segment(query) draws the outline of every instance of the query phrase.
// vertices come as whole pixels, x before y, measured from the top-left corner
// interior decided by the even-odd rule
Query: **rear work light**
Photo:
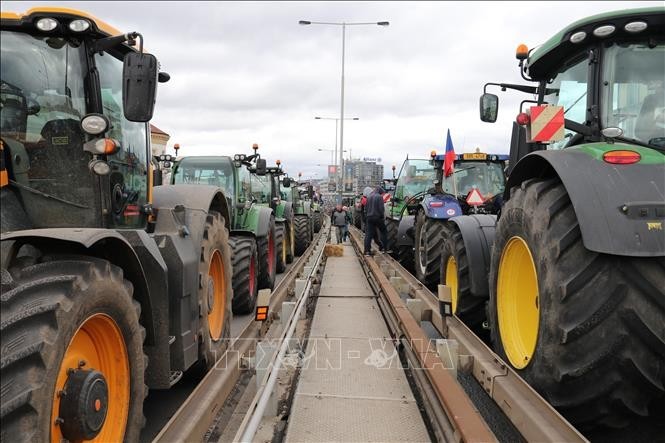
[[[625,150],[616,150],[612,151],[609,151],[603,154],[603,160],[608,163],[613,164],[633,164],[639,162],[641,159],[641,155],[635,151]]]
[[[263,321],[267,320],[268,308],[267,306],[260,306],[256,308],[255,320],[258,321]]]

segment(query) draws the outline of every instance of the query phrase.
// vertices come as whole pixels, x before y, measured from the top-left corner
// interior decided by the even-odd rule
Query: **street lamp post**
[[[340,176],[339,199],[339,203],[342,204],[344,170],[343,159],[343,145],[344,123],[344,106],[345,66],[345,35],[347,26],[371,25],[386,26],[390,25],[388,21],[372,22],[356,22],[352,23],[342,22],[317,22],[301,20],[299,22],[300,25],[309,25],[313,24],[322,25],[327,25],[342,26],[342,53],[341,76],[341,91],[339,129],[340,149],[339,147],[340,157],[340,165],[342,169]]]

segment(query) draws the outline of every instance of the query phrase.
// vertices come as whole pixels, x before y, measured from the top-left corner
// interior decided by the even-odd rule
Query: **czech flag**
[[[455,154],[451,138],[449,129],[448,128],[447,136],[445,154],[445,158],[443,168],[445,177],[448,177],[454,173],[454,166]]]

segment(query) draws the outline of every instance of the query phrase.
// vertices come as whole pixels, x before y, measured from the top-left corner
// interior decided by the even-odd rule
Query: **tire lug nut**
[[[78,367],[80,368],[86,365],[86,361],[84,360],[80,360],[78,363]]]
[[[63,423],[64,423],[64,420],[62,418],[58,417],[55,420],[54,424],[57,426],[58,426]]]

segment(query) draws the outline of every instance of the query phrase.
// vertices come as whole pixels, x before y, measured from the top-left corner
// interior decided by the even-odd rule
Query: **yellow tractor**
[[[148,122],[153,114],[157,83],[168,81],[169,75],[160,71],[157,59],[143,50],[143,37],[137,32],[121,32],[82,11],[51,7],[32,9],[23,14],[2,12],[0,34],[2,64],[0,94],[2,262],[1,271],[1,430],[3,441],[137,441],[144,422],[142,407],[148,388],[169,389],[187,370],[206,371],[222,356],[229,339],[232,295],[227,199],[219,188],[211,186],[160,186],[160,171],[152,169]]]

